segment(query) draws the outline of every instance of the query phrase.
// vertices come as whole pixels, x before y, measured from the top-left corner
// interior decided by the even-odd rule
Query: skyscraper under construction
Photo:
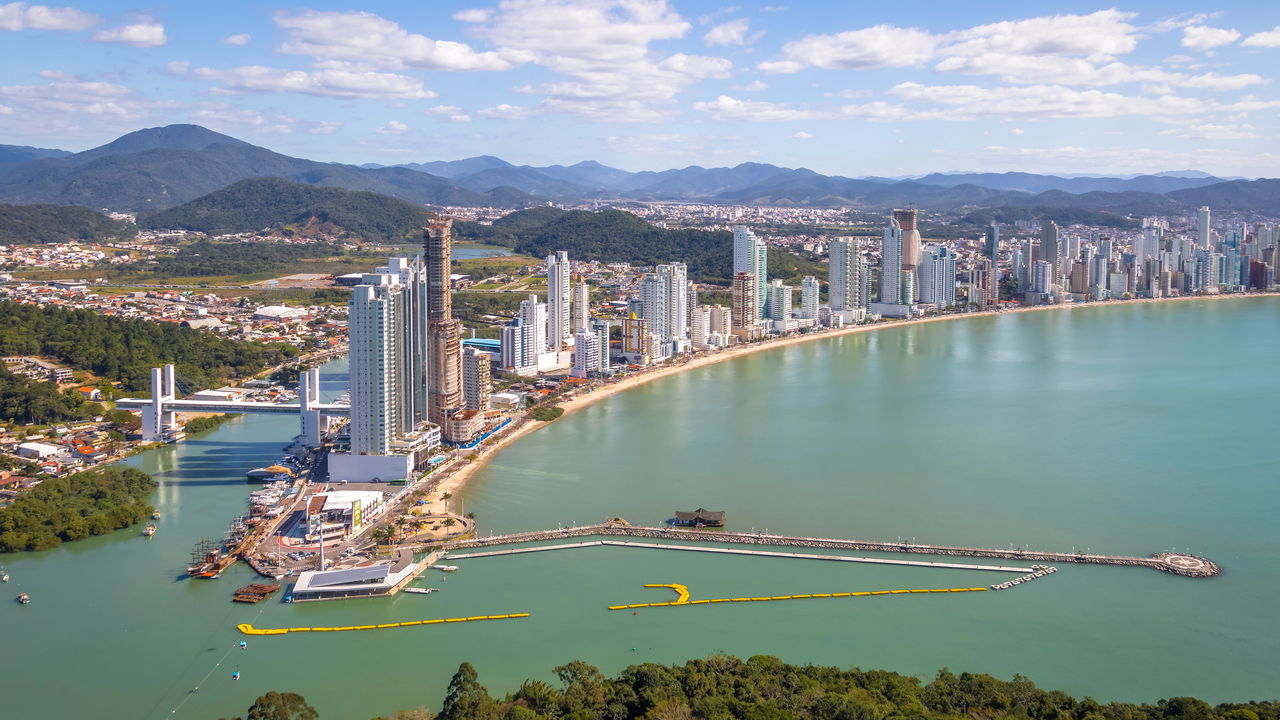
[[[439,218],[424,229],[424,273],[426,278],[428,407],[428,419],[445,430],[445,440],[450,440],[448,418],[463,407],[461,365],[461,323],[452,317],[450,276],[451,270],[451,218]]]
[[[914,270],[919,265],[921,249],[921,237],[917,227],[918,211],[914,208],[906,209],[893,209],[893,218],[902,232],[902,270]]]

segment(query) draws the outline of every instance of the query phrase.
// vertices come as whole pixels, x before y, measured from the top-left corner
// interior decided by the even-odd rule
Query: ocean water
[[[162,483],[155,502],[165,515],[152,541],[127,531],[41,553],[0,558],[33,603],[0,608],[5,708],[21,717],[212,718],[239,712],[268,689],[300,692],[328,718],[361,718],[423,704],[437,708],[456,664],[469,660],[496,694],[582,658],[609,672],[639,661],[676,662],[714,652],[777,655],[791,662],[882,668],[928,677],[940,668],[1032,677],[1039,685],[1106,700],[1146,701],[1191,694],[1214,702],[1276,697],[1280,628],[1272,608],[1280,590],[1276,423],[1280,402],[1280,298],[1078,308],[894,328],[767,351],[660,380],[595,404],[510,446],[474,477],[459,499],[489,532],[592,523],[616,514],[647,525],[699,506],[728,512],[729,529],[954,544],[1144,554],[1175,548],[1207,555],[1225,568],[1221,577],[1195,581],[1141,568],[1060,566],[1057,574],[1008,592],[837,599],[608,611],[606,605],[668,600],[672,592],[642,584],[681,582],[698,598],[987,585],[1010,577],[996,573],[600,547],[458,561],[461,571],[422,577],[440,593],[338,603],[234,605],[229,593],[253,577],[243,566],[210,583],[180,578],[194,540],[216,534],[244,505],[243,471],[272,459],[297,428],[283,418],[242,418],[202,437],[136,459]],[[236,622],[268,627],[348,625],[529,611],[529,619],[364,632],[253,637],[238,651]],[[323,376],[332,393],[345,383],[345,366],[335,362]]]

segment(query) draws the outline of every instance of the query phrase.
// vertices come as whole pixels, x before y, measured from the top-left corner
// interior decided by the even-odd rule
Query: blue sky
[[[678,0],[502,0],[498,2],[319,2],[279,6],[256,2],[176,3],[148,7],[110,2],[44,5],[0,2],[0,142],[83,150],[140,127],[195,122],[287,154],[322,160],[392,164],[492,154],[522,164],[572,163],[589,158],[631,170],[758,161],[857,177],[963,170],[1117,174],[1194,168],[1223,175],[1276,176],[1280,130],[1280,4],[1272,2],[1132,2],[1116,6],[1075,2],[785,2],[727,4]]]

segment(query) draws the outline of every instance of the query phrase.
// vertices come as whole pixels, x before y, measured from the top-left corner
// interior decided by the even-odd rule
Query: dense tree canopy
[[[52,306],[40,307],[0,300],[0,355],[47,356],[71,367],[92,371],[95,375],[123,382],[125,390],[135,391],[149,388],[149,369],[165,363],[174,363],[181,378],[193,389],[212,387],[232,378],[250,375],[298,354],[298,349],[285,345],[272,345],[230,340],[199,330],[140,319],[123,319],[98,314],[89,310],[71,310]]]
[[[0,420],[9,420],[25,424],[30,423],[43,424],[88,418],[101,413],[103,408],[95,403],[90,403],[73,390],[61,392],[56,383],[37,381],[12,373],[0,366]]]
[[[147,501],[155,485],[149,476],[134,468],[106,467],[61,478],[46,479],[34,488],[24,493],[10,506],[0,510],[0,552],[49,549],[65,541],[74,541],[126,527],[146,518],[154,511]]]
[[[1045,691],[1020,675],[1006,682],[985,674],[941,672],[930,682],[886,671],[791,665],[771,656],[755,656],[745,660],[725,655],[715,655],[674,667],[651,663],[629,666],[611,679],[589,664],[577,661],[554,669],[562,687],[558,689],[540,681],[529,681],[504,699],[493,698],[480,683],[473,668],[464,662],[452,680],[440,718],[450,720],[737,720],[939,720],[962,718],[979,720],[1280,720],[1280,702],[1227,703],[1215,707],[1194,698],[1173,698],[1152,704],[1100,703],[1089,698],[1077,699],[1059,691]]]
[[[304,236],[325,235],[349,235],[372,241],[396,241],[419,232],[430,219],[430,213],[420,206],[386,195],[290,182],[279,178],[254,178],[238,182],[180,206],[138,217],[142,227],[184,229],[213,234],[222,234],[281,229]]]
[[[130,223],[114,220],[96,211],[81,207],[49,204],[19,205],[0,204],[0,244],[23,244],[101,241],[118,238],[130,238],[136,235],[137,227]]]

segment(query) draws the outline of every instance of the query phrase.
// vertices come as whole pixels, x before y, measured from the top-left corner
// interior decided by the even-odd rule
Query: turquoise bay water
[[[940,667],[1030,677],[1043,686],[1106,699],[1149,701],[1172,695],[1196,695],[1212,701],[1275,697],[1279,626],[1271,609],[1278,594],[1276,414],[1280,403],[1280,298],[1258,298],[1021,314],[891,329],[802,344],[684,373],[600,402],[509,447],[472,480],[461,499],[487,532],[595,522],[612,514],[650,524],[697,505],[729,511],[730,528],[838,536],[1144,554],[1174,547],[1204,553],[1226,568],[1219,579],[1191,581],[1144,569],[1061,566],[1058,574],[1010,592],[749,604],[609,613],[605,605],[669,599],[670,591],[642,589],[644,583],[684,582],[696,598],[984,585],[1008,578],[992,573],[600,548],[459,561],[460,572],[424,576],[440,593],[341,603],[232,605],[229,592],[253,577],[241,566],[214,583],[179,579],[190,547],[201,535],[215,535],[244,504],[243,470],[271,459],[296,428],[280,418],[244,418],[196,440],[138,459],[159,481],[160,534],[148,542],[128,531],[38,554],[0,558],[35,603],[0,606],[5,708],[18,717],[168,717],[211,718],[243,711],[257,694],[274,689],[301,692],[328,718],[363,718],[421,704],[437,706],[456,664],[470,660],[492,691],[502,692],[578,657],[612,671],[639,661],[675,662],[717,651],[931,675]],[[529,619],[384,631],[255,638],[214,667],[240,638],[233,624],[248,621],[262,627],[345,625],[528,611]],[[335,364],[324,377],[334,393],[345,382],[345,366]]]

